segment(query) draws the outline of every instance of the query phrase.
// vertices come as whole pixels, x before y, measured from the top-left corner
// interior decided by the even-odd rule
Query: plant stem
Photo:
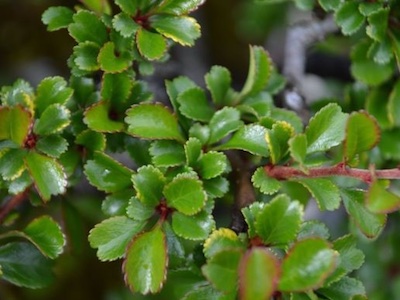
[[[376,179],[400,179],[400,168],[389,169],[381,170],[375,170],[372,165],[367,171],[366,169],[350,168],[342,163],[333,166],[310,168],[305,172],[296,168],[287,166],[280,166],[268,165],[264,167],[266,174],[271,177],[275,178],[279,180],[285,180],[293,178],[311,178],[335,176],[342,176],[354,178],[369,184]]]
[[[7,216],[13,209],[21,204],[26,198],[26,196],[28,189],[26,189],[26,190],[16,195],[9,200],[0,210],[0,223],[4,222],[3,221]]]

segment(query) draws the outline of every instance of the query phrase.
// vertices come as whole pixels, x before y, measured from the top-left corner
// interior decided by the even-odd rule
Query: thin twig
[[[26,190],[16,195],[9,200],[0,210],[0,223],[4,222],[3,221],[13,209],[20,205],[23,201],[27,199],[27,193],[28,189],[26,189]]]

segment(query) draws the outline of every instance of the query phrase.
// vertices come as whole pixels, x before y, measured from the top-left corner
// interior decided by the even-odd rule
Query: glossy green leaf
[[[359,4],[359,10],[364,16],[368,16],[382,8],[382,3],[380,2],[363,2]]]
[[[144,223],[135,221],[123,216],[117,216],[105,220],[95,226],[90,232],[88,237],[91,247],[97,248],[97,257],[102,261],[110,261],[115,260],[124,256],[125,250],[129,242],[131,241],[133,236],[140,232],[144,228]]]
[[[73,15],[74,13],[69,7],[56,6],[47,9],[42,15],[42,19],[41,19],[44,24],[47,25],[47,30],[50,31],[54,31],[59,30],[59,29],[68,27],[69,24],[73,22]]]
[[[253,237],[257,236],[257,234],[255,224],[256,219],[263,209],[265,205],[265,203],[257,202],[255,202],[250,205],[241,209],[241,211],[247,224],[248,228],[248,232],[249,238],[253,238]]]
[[[250,95],[255,94],[261,91],[265,88],[268,81],[270,77],[272,69],[272,63],[270,58],[265,49],[259,46],[251,46],[250,49],[250,62],[249,69],[246,81],[240,93],[241,97],[244,97]]]
[[[226,178],[222,177],[218,177],[207,180],[204,180],[203,183],[204,190],[206,191],[208,197],[211,198],[220,198],[222,197],[228,192],[229,188],[229,182]]]
[[[179,141],[183,141],[183,137],[176,118],[169,110],[169,109],[159,104],[153,104],[147,103],[134,106],[129,110],[127,112],[127,116],[124,121],[129,125],[128,129],[128,133],[142,138],[153,139],[170,139]]]
[[[274,255],[265,248],[255,247],[247,251],[240,261],[239,270],[239,291],[240,299],[246,300],[263,299],[269,299],[275,291],[279,277],[280,270],[278,260]]]
[[[192,137],[197,138],[201,143],[203,145],[207,144],[208,141],[210,137],[210,131],[211,131],[209,126],[205,125],[204,126],[198,123],[195,123],[189,130],[189,136]]]
[[[10,184],[8,188],[9,193],[15,195],[16,195],[24,191],[31,185],[33,184],[32,179],[27,171],[25,170],[19,177],[13,180]]]
[[[305,134],[298,134],[294,136],[288,141],[290,154],[293,159],[301,165],[303,165],[306,157],[307,151],[307,138]]]
[[[123,266],[123,270],[125,275],[125,281],[132,291],[144,294],[157,292],[162,288],[166,275],[168,262],[166,237],[160,226],[156,226],[155,228],[136,237],[127,248],[126,255]]]
[[[266,139],[271,158],[272,164],[276,164],[288,153],[289,149],[288,141],[294,134],[294,128],[288,123],[284,121],[278,121],[272,125],[272,129],[266,131],[265,138]]]
[[[39,138],[39,139],[36,144],[36,150],[37,150],[47,155],[55,158],[59,158],[63,153],[67,151],[68,147],[68,143],[66,139],[59,135],[49,135]]]
[[[222,105],[227,104],[227,95],[231,86],[232,78],[231,80],[231,75],[228,69],[224,67],[220,66],[213,66],[209,72],[205,76],[205,82],[209,91],[211,92],[212,99],[214,103],[218,106]]]
[[[332,10],[336,10],[340,7],[341,1],[342,0],[318,0],[319,3],[324,10],[328,11]]]
[[[137,198],[143,203],[150,206],[156,206],[162,200],[163,196],[162,192],[165,184],[165,180],[164,176],[160,170],[150,165],[146,166],[143,166],[136,171],[138,172],[132,175],[132,181],[137,194]]]
[[[388,25],[388,20],[390,9],[388,8],[382,8],[375,11],[371,14],[368,17],[368,23],[369,23],[366,29],[366,33],[373,39],[377,41],[381,42],[385,39],[386,32]]]
[[[23,145],[28,134],[32,120],[31,114],[26,110],[20,106],[11,107],[3,106],[0,109],[0,141],[9,139],[19,146]]]
[[[352,278],[347,277],[343,277],[341,280],[332,284],[327,287],[320,288],[317,292],[324,296],[328,299],[332,300],[341,299],[349,299],[353,300],[360,299],[354,297],[361,295],[366,295],[365,289],[363,285],[359,280]],[[363,299],[365,298],[360,298]]]
[[[210,284],[206,284],[194,289],[193,289],[186,294],[185,295],[182,299],[183,300],[233,300],[234,298],[235,297],[231,295],[233,294],[225,294],[221,292],[216,289]]]
[[[267,130],[265,127],[255,124],[251,124],[242,126],[233,134],[231,139],[216,148],[221,150],[238,149],[246,151],[252,154],[267,157],[269,153],[268,150],[268,146],[265,137]]]
[[[295,0],[295,3],[298,8],[302,10],[312,10],[314,6],[316,1],[314,0]]]
[[[351,71],[352,75],[358,80],[364,83],[375,86],[380,84],[384,82],[390,78],[393,72],[393,64],[379,64],[372,60],[368,56],[368,52],[370,45],[368,41],[362,41],[355,45],[351,53],[351,61],[352,59]]]
[[[187,90],[179,94],[177,98],[177,102],[179,103],[179,111],[186,117],[196,121],[208,122],[214,114],[214,111],[208,102],[205,92],[201,88],[195,87]]]
[[[309,238],[314,238],[316,237],[328,240],[330,237],[329,229],[328,228],[323,222],[316,220],[309,220],[302,223],[301,226],[300,230],[297,236],[298,241],[299,240]]]
[[[179,0],[163,0],[161,4],[157,10],[157,12],[162,13],[172,14],[175,15],[182,15],[190,13],[190,12],[195,10],[206,1],[204,0],[193,0],[189,1]]]
[[[155,15],[149,18],[152,27],[161,34],[166,37],[171,39],[176,42],[184,46],[193,46],[196,39],[200,37],[200,26],[194,18],[186,16],[180,16],[180,17],[168,15]]]
[[[150,155],[151,155],[153,164],[158,167],[165,167],[176,166],[181,165],[185,163],[185,153],[182,144],[175,141],[165,140],[160,140],[152,143],[149,149]]]
[[[139,51],[141,55],[150,60],[154,60],[161,59],[165,53],[167,49],[167,45],[166,41],[164,37],[158,33],[151,32],[141,27],[137,32],[136,36],[137,46]]]
[[[3,152],[0,152],[0,171],[1,177],[6,180],[13,180],[20,176],[25,169],[24,163],[24,159],[27,154],[26,150],[18,148],[16,149],[8,149]]]
[[[115,44],[112,42],[106,42],[100,50],[98,57],[98,61],[100,68],[106,72],[111,73],[119,73],[127,69],[131,64],[132,58],[128,52],[120,52],[115,49]]]
[[[79,43],[90,41],[95,43],[100,46],[102,46],[108,40],[108,36],[106,27],[96,14],[87,10],[79,10],[73,17],[74,22],[69,25],[68,30],[71,36]]]
[[[341,28],[343,35],[352,35],[364,24],[365,18],[359,11],[357,2],[343,2],[335,14],[335,18],[336,22]]]
[[[265,205],[255,219],[255,228],[257,233],[266,245],[270,245],[284,247],[288,245],[295,237],[300,229],[303,213],[303,207],[298,201],[294,200],[292,201],[288,196],[281,194]]]
[[[202,145],[200,141],[196,138],[190,137],[192,138],[189,138],[185,145],[185,155],[187,164],[192,167],[196,165],[199,159],[202,154]]]
[[[319,152],[320,151],[325,151],[340,144],[345,139],[345,130],[347,115],[341,111],[341,108],[337,104],[331,103],[323,108],[312,117],[305,131],[308,144],[307,153]]]
[[[111,8],[109,2],[106,0],[80,0],[83,4],[91,10],[99,14],[100,15],[104,13],[107,14],[111,14]]]
[[[282,262],[282,271],[279,283],[279,290],[287,292],[304,291],[311,289],[315,289],[321,286],[328,275],[332,273],[335,267],[338,255],[336,251],[331,248],[327,241],[316,238],[302,240],[294,244]]]
[[[303,122],[299,115],[293,111],[277,107],[272,106],[271,109],[271,117],[275,120],[281,121],[285,121],[291,125],[295,130],[296,133],[300,133],[303,132]]]
[[[391,124],[400,127],[400,118],[397,116],[400,116],[400,80],[399,80],[394,84],[393,89],[390,94],[389,100],[387,108],[388,116]]]
[[[143,1],[134,0],[136,1],[128,0],[115,0],[115,4],[116,4],[120,7],[122,11],[130,15],[134,15],[139,7],[139,3]]]
[[[87,149],[94,152],[95,151],[104,151],[104,150],[106,146],[106,138],[104,134],[97,132],[89,130],[84,130],[76,136],[76,138],[75,143],[83,146]]]
[[[246,245],[239,239],[237,234],[233,230],[226,228],[220,228],[215,230],[211,233],[206,241],[205,240],[203,251],[206,258],[209,259],[214,256],[218,253],[228,250],[235,249],[244,251]]]
[[[73,93],[73,90],[67,86],[67,82],[61,77],[47,77],[41,81],[37,88],[37,96],[35,101],[36,109],[40,116],[44,112],[46,108],[53,104],[57,104],[64,105],[71,97]]]
[[[240,250],[230,250],[222,251],[217,253],[208,260],[207,264],[202,267],[202,271],[205,276],[218,290],[228,293],[235,291],[237,289],[238,267],[242,254]]]
[[[198,162],[198,170],[201,178],[205,179],[209,179],[214,178],[220,175],[225,172],[228,166],[228,162],[227,158],[223,153],[214,151],[209,151],[202,156]]]
[[[0,262],[2,274],[2,279],[10,282],[18,286],[33,288],[43,288],[53,282],[54,277],[52,273],[52,265],[49,259],[46,259],[35,246],[29,243],[21,242],[12,242],[14,243],[9,243],[0,247]]]
[[[132,76],[127,73],[123,73],[111,74],[109,73],[104,75],[102,83],[101,93],[102,99],[111,102],[116,108],[122,103],[127,100],[130,95],[133,84],[133,80]]]
[[[115,15],[112,22],[113,24],[114,29],[120,33],[123,37],[133,37],[140,27],[131,17],[131,16],[125,13],[122,13]]]
[[[85,112],[84,117],[84,121],[88,126],[91,129],[97,132],[103,132],[107,133],[114,132],[119,132],[124,130],[125,126],[123,122],[111,119],[112,114],[112,110],[111,110],[109,102],[101,101],[89,107]]]
[[[211,119],[209,124],[210,130],[210,138],[208,142],[210,145],[220,140],[226,136],[230,133],[240,128],[243,123],[240,119],[240,113],[237,109],[230,107],[224,107],[224,108],[216,112]]]
[[[263,167],[259,167],[254,173],[251,179],[252,182],[254,186],[258,188],[262,193],[267,194],[273,194],[277,192],[281,187],[281,184],[277,179],[267,176],[265,171]]]
[[[374,238],[378,236],[384,227],[386,222],[386,215],[382,214],[375,214],[368,210],[365,206],[364,200],[365,196],[365,191],[361,190],[342,190],[342,195],[345,208],[347,212],[351,217],[357,226],[366,237],[370,238]]]
[[[25,158],[25,162],[27,166],[27,168],[35,183],[35,185],[39,193],[43,200],[48,201],[52,195],[64,194],[67,184],[66,176],[62,167],[57,161],[52,158],[45,156],[33,151],[30,151]]]
[[[129,216],[127,213],[127,209],[129,201],[134,195],[134,191],[130,188],[129,189],[116,192],[109,195],[102,201],[101,206],[102,212],[106,215],[110,217],[123,215],[127,214]]]
[[[204,207],[207,197],[205,192],[202,186],[202,182],[196,178],[183,174],[175,177],[170,183],[165,186],[164,191],[164,195],[167,201],[168,206],[175,208],[180,212],[186,215],[193,215],[200,211]]]
[[[166,81],[165,86],[166,84],[166,91],[168,95],[170,101],[175,110],[178,110],[179,105],[178,105],[177,101],[177,97],[182,93],[189,89],[193,88],[198,87],[196,83],[187,77],[185,76],[179,76],[171,81],[167,80]]]
[[[155,209],[154,206],[150,205],[147,204],[142,202],[135,197],[132,197],[129,201],[129,203],[126,209],[126,212],[127,216],[135,220],[139,221],[143,221],[147,220],[155,213]]]
[[[70,121],[70,111],[66,107],[59,104],[54,104],[47,107],[43,112],[40,117],[36,122],[33,129],[36,134],[41,135],[47,135],[57,133],[63,130],[67,126],[69,125]]]
[[[374,62],[375,62],[380,65],[383,65],[391,63],[393,56],[392,48],[390,40],[385,36],[381,42],[376,41],[372,43],[367,52],[368,57],[372,57]]]
[[[339,208],[341,199],[338,187],[329,179],[319,178],[301,178],[293,180],[299,183],[308,189],[317,202],[318,206],[320,210],[329,210],[331,211]]]
[[[365,112],[354,112],[347,118],[346,133],[346,139],[344,145],[344,151],[345,157],[347,161],[351,161],[356,155],[364,151],[367,151],[371,149],[379,142],[380,136],[380,130],[376,121],[373,117],[369,115]]]
[[[398,210],[400,207],[400,197],[387,190],[389,186],[390,182],[389,180],[376,180],[371,183],[366,196],[366,206],[371,212],[376,213],[389,213]]]
[[[88,41],[86,42],[80,43],[76,46],[73,48],[74,62],[79,68],[80,69],[86,71],[97,71],[99,68],[99,64],[97,58],[100,51],[99,47],[96,43]]]
[[[203,240],[207,238],[209,234],[215,227],[215,221],[211,215],[204,211],[201,211],[195,215],[190,216],[177,212],[173,213],[172,218],[172,227],[175,233],[179,236],[186,239],[193,240]]]
[[[125,167],[121,164],[109,156],[100,152],[95,152],[92,160],[88,160],[84,168],[85,175],[91,184],[100,190],[107,192],[115,192],[126,188],[131,186],[131,177],[132,171]]]

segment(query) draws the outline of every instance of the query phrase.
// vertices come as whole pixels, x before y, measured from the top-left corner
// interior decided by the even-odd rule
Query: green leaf
[[[54,31],[58,30],[62,28],[67,28],[69,24],[73,22],[73,16],[74,12],[70,9],[66,7],[58,6],[56,7],[51,7],[46,10],[42,15],[41,21],[46,25],[47,25],[47,30],[50,31]]]
[[[206,265],[202,266],[202,271],[205,276],[218,290],[228,293],[235,291],[237,288],[238,266],[242,255],[242,251],[236,250],[230,249],[232,250],[223,251],[219,252],[213,256],[209,260]]]
[[[80,70],[89,71],[97,71],[99,68],[99,66],[97,58],[100,51],[99,47],[96,43],[87,41],[87,42],[80,43],[76,46],[73,49],[74,62],[76,65]]]
[[[344,154],[346,161],[350,161],[358,154],[364,151],[367,151],[371,149],[379,142],[380,136],[380,130],[376,120],[365,112],[354,112],[347,118],[346,133],[346,137],[344,145]]]
[[[203,145],[207,144],[208,141],[210,137],[210,127],[206,125],[200,125],[199,123],[195,123],[189,130],[189,136],[192,137],[197,138],[201,143]]]
[[[259,167],[254,173],[251,179],[252,182],[254,186],[258,188],[262,193],[267,194],[273,194],[277,192],[281,187],[281,183],[276,179],[268,176],[266,174],[263,167]]]
[[[106,146],[106,138],[104,134],[97,132],[89,130],[84,130],[76,136],[76,138],[75,143],[83,146],[87,149],[94,152],[95,151],[104,151],[104,150]]]
[[[59,135],[48,135],[43,137],[42,137],[37,141],[36,145],[36,149],[41,152],[47,155],[55,158],[59,158],[68,148],[68,143],[66,139]]]
[[[97,14],[102,15],[103,13],[109,15],[111,14],[111,9],[110,5],[107,0],[80,0],[83,4],[91,10],[97,13]]]
[[[139,8],[140,2],[143,2],[139,0],[133,0],[135,1],[129,0],[115,0],[115,4],[117,4],[121,9],[121,10],[129,15],[135,15],[135,14]]]
[[[269,299],[273,294],[275,292],[280,273],[278,259],[265,248],[255,247],[247,251],[240,261],[239,270],[239,291],[240,299],[246,300],[263,299]]]
[[[307,138],[305,134],[298,134],[294,136],[288,141],[290,154],[293,159],[301,165],[303,165],[306,157],[307,151]]]
[[[347,115],[341,111],[341,107],[336,104],[332,103],[324,107],[312,117],[305,131],[308,144],[307,153],[325,151],[340,144],[345,139],[345,130]]]
[[[385,225],[386,221],[386,215],[382,214],[375,214],[370,211],[366,208],[364,203],[365,193],[363,190],[342,190],[341,193],[343,198],[343,202],[346,210],[357,226],[366,237],[370,238],[374,238],[378,236],[383,229]]]
[[[95,43],[100,46],[102,46],[108,40],[108,36],[106,27],[96,14],[87,10],[79,10],[73,17],[74,22],[69,25],[68,30],[71,36],[79,43],[90,41]]]
[[[252,154],[267,157],[269,153],[268,150],[268,146],[265,137],[267,130],[265,127],[256,124],[242,125],[232,136],[230,140],[217,147],[217,149],[221,150],[238,149],[246,151]]]
[[[172,216],[172,227],[175,233],[179,236],[186,239],[193,240],[204,240],[208,237],[210,232],[215,228],[215,221],[211,215],[204,211],[201,211],[195,215],[190,216],[183,214],[179,212],[174,212]]]
[[[37,88],[37,96],[35,102],[38,113],[40,116],[51,104],[57,104],[64,105],[71,97],[73,93],[72,89],[67,87],[67,83],[64,78],[56,76],[58,77],[48,77],[44,79],[40,83]]]
[[[95,152],[92,160],[88,160],[84,168],[84,172],[87,178],[91,184],[97,188],[102,191],[109,192],[115,192],[126,188],[131,186],[131,177],[132,171],[125,167],[121,164],[109,156],[100,152]]]
[[[318,1],[321,6],[325,11],[329,11],[331,10],[335,11],[340,7],[341,1],[342,0],[318,0]]]
[[[309,220],[309,221],[302,222],[300,230],[297,236],[298,241],[299,240],[309,238],[314,238],[316,237],[328,240],[330,237],[329,229],[327,227],[323,222],[316,220]]]
[[[87,108],[84,115],[84,123],[88,125],[89,128],[97,132],[111,133],[112,132],[119,132],[124,130],[125,126],[123,122],[114,120],[110,117],[112,112],[109,102],[101,101]]]
[[[389,119],[391,124],[397,127],[400,127],[400,119],[396,117],[400,115],[400,80],[398,80],[394,85],[393,89],[390,94],[389,101],[387,105],[387,111]]]
[[[209,259],[219,253],[228,250],[245,250],[245,244],[239,239],[237,234],[233,230],[226,228],[220,228],[215,230],[209,235],[208,239],[204,242],[204,246],[203,251],[206,258]]]
[[[253,237],[257,236],[257,234],[255,226],[255,221],[257,217],[263,209],[265,205],[265,203],[257,202],[253,202],[250,206],[242,208],[241,211],[243,215],[248,226],[248,232],[249,238],[253,238]]]
[[[186,16],[157,15],[155,15],[149,18],[152,27],[161,34],[166,37],[171,39],[176,42],[184,46],[193,46],[196,39],[200,37],[200,26],[194,18]]]
[[[129,201],[134,195],[134,191],[130,188],[131,189],[123,190],[119,191],[109,195],[102,201],[101,206],[102,212],[106,215],[110,217],[116,216],[123,215],[127,214],[130,217],[127,213],[127,209]]]
[[[24,171],[20,176],[12,181],[9,186],[8,190],[10,194],[12,194],[16,195],[24,191],[33,183],[32,180],[27,171]]]
[[[303,123],[301,119],[298,114],[292,111],[285,109],[272,106],[271,109],[271,118],[276,121],[285,121],[291,125],[295,130],[296,133],[300,133],[303,132]]]
[[[282,262],[282,271],[279,283],[279,290],[286,292],[290,292],[305,291],[318,288],[323,284],[326,277],[333,272],[337,259],[338,254],[330,246],[325,240],[314,238],[302,240],[294,244]]]
[[[320,288],[317,292],[331,300],[342,299],[350,299],[355,300],[355,297],[361,295],[365,295],[366,293],[365,289],[363,285],[359,280],[352,278],[347,277],[343,277],[341,280],[332,284],[327,287]]]
[[[240,128],[243,123],[240,119],[240,112],[236,109],[232,107],[224,107],[224,108],[216,112],[211,119],[209,123],[210,131],[211,129],[210,136],[208,143],[212,144],[217,142],[226,136],[230,133]]]
[[[367,41],[362,41],[357,44],[353,47],[351,54],[352,65],[351,66],[351,72],[354,77],[358,80],[369,85],[375,86],[380,84],[384,82],[390,78],[393,72],[394,64],[379,64],[372,60],[368,57],[368,52],[371,44]]]
[[[257,233],[263,241],[265,245],[284,247],[294,240],[300,228],[303,215],[303,206],[297,201],[292,201],[288,196],[281,194],[265,205],[256,217],[255,220],[255,228]]]
[[[131,17],[131,16],[127,14],[122,12],[114,16],[113,21],[112,21],[114,29],[118,32],[124,37],[128,38],[129,37],[133,37],[136,33],[140,27]]]
[[[272,63],[270,58],[265,49],[259,46],[251,46],[250,49],[250,62],[249,69],[246,82],[245,83],[240,94],[242,98],[249,95],[253,95],[261,91],[265,88],[268,81],[271,75],[272,69]]]
[[[357,6],[360,5],[356,2],[343,2],[335,14],[335,18],[336,22],[341,28],[343,35],[352,35],[364,24],[365,18],[359,11]]]
[[[165,186],[164,191],[164,195],[167,201],[168,206],[175,208],[180,212],[186,215],[193,215],[200,211],[204,207],[207,197],[206,193],[203,189],[201,181],[194,177],[190,177],[187,175],[183,174],[175,177],[170,183]]]
[[[160,104],[143,103],[143,104],[133,106],[132,108],[127,111],[127,116],[124,121],[129,125],[128,129],[128,133],[142,138],[153,139],[172,139],[181,142],[184,140],[176,118],[169,110],[169,109]]]
[[[320,210],[327,210],[331,211],[339,208],[341,199],[338,187],[329,179],[319,178],[300,178],[293,180],[299,183],[308,189],[317,202],[318,206]]]
[[[29,243],[21,242],[12,242],[14,243],[9,243],[0,247],[0,262],[2,274],[2,279],[6,280],[17,286],[32,288],[43,288],[53,282],[54,277],[52,273],[52,266],[50,260],[45,258],[36,247]]]
[[[298,8],[302,10],[312,10],[315,4],[315,0],[295,0],[295,3]]]
[[[126,212],[127,216],[135,220],[139,221],[143,221],[148,220],[155,212],[155,210],[154,206],[146,204],[142,202],[135,197],[132,197],[129,202],[129,204],[127,208],[126,207]]]
[[[182,299],[183,300],[233,300],[234,298],[235,297],[230,294],[225,294],[217,290],[210,284],[207,284],[200,286],[195,289],[193,289],[186,294],[185,295]]]
[[[201,157],[198,163],[198,170],[201,178],[205,179],[209,179],[214,178],[220,175],[225,172],[228,166],[228,162],[227,158],[224,153],[213,151],[209,151]]]
[[[147,30],[141,27],[137,32],[136,36],[137,46],[139,51],[142,56],[150,60],[157,60],[162,58],[165,53],[167,49],[167,44],[165,39],[162,35]]]
[[[368,22],[369,24],[366,29],[366,33],[373,39],[377,41],[382,42],[385,38],[388,25],[388,20],[390,9],[390,8],[386,7],[388,8],[382,8],[375,11],[368,16]]]
[[[166,275],[168,262],[166,237],[160,226],[156,226],[155,228],[136,237],[128,247],[126,253],[126,257],[123,265],[123,269],[125,276],[125,281],[132,291],[144,294],[157,292],[162,288]]]
[[[106,42],[100,50],[99,54],[97,59],[101,69],[109,73],[118,73],[122,72],[128,68],[131,64],[132,58],[128,52],[120,52],[115,49],[115,44],[112,42]]]
[[[193,0],[189,1],[181,0],[164,0],[161,4],[157,9],[156,11],[159,13],[163,13],[177,15],[182,15],[187,14],[195,10],[206,1],[204,0]]]
[[[382,87],[377,87],[370,90],[366,97],[366,101],[365,106],[369,114],[373,115],[378,122],[380,127],[383,129],[391,128],[392,127],[390,119],[390,114],[388,110],[389,105],[388,102],[390,98],[389,92],[386,88]],[[381,133],[385,135],[385,131]]]
[[[214,114],[214,110],[213,109],[208,102],[205,93],[202,89],[198,87],[188,89],[178,95],[177,99],[178,104],[179,102],[179,111],[186,117],[197,121],[208,122]]]
[[[384,3],[378,2],[364,2],[359,4],[359,10],[364,16],[368,16],[375,12],[380,10],[382,8],[382,4]]]
[[[9,139],[19,146],[23,145],[29,132],[32,118],[31,114],[26,110],[20,106],[16,106],[12,107],[2,106],[0,109],[0,141]]]
[[[272,164],[276,164],[288,153],[289,147],[288,142],[290,138],[294,135],[294,128],[288,123],[284,121],[278,121],[272,125],[272,129],[266,131],[265,138],[266,139],[271,158]]]
[[[146,166],[143,166],[138,169],[136,174],[132,174],[132,181],[137,194],[137,198],[143,203],[150,206],[155,206],[160,203],[163,197],[163,190],[165,183],[165,179],[163,175],[160,170],[150,165]]]
[[[122,73],[114,74],[106,73],[103,78],[101,92],[102,99],[111,102],[116,108],[126,101],[130,95],[133,84],[133,78],[127,73]]]
[[[63,130],[67,126],[69,125],[70,121],[70,111],[66,107],[59,104],[54,104],[47,107],[43,112],[40,117],[36,122],[33,129],[36,134],[41,135],[47,135],[57,133]]]
[[[199,159],[202,154],[202,145],[199,139],[191,137],[192,138],[189,138],[185,145],[185,154],[187,165],[192,166],[192,167],[196,165]]]
[[[229,188],[229,182],[226,178],[222,177],[217,177],[212,179],[203,181],[203,186],[209,198],[220,198],[222,197],[228,192]]]
[[[141,222],[134,221],[124,216],[117,216],[105,220],[98,224],[92,229],[90,231],[88,239],[92,248],[97,248],[97,257],[102,261],[112,261],[123,257],[128,244],[132,239],[132,237],[141,231],[145,224]]]
[[[390,64],[392,60],[393,56],[392,47],[391,43],[388,37],[384,36],[386,37],[380,42],[377,41],[373,42],[369,48],[367,53],[368,57],[372,57],[374,62],[375,62],[380,65]]]
[[[209,72],[205,76],[205,82],[207,87],[211,94],[213,102],[218,106],[222,106],[225,105],[230,104],[227,98],[228,93],[230,89],[232,80],[231,75],[228,69],[224,67],[220,66],[213,66]]]
[[[0,173],[4,180],[14,180],[22,174],[25,169],[24,159],[27,154],[26,150],[18,148],[16,149],[8,149],[3,152],[0,152]]]
[[[400,197],[394,194],[387,190],[389,186],[390,182],[389,180],[376,180],[370,184],[368,191],[366,195],[366,206],[371,212],[376,213],[388,213],[396,211],[400,208]]]
[[[45,156],[33,151],[30,151],[25,158],[25,162],[27,166],[27,168],[35,183],[35,185],[40,195],[43,200],[48,201],[52,195],[64,194],[67,184],[66,176],[62,167],[57,161],[52,158]]]
[[[168,167],[182,165],[184,164],[186,159],[184,149],[181,143],[174,141],[164,140],[160,140],[152,143],[149,149],[150,155],[151,155],[153,164],[158,167]]]

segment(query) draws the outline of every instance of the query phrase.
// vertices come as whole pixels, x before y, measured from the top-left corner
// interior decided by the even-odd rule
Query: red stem
[[[307,172],[291,167],[285,166],[280,166],[268,165],[264,167],[266,174],[271,177],[275,178],[279,180],[285,180],[293,178],[299,178],[303,177],[310,178],[323,177],[336,176],[340,176],[351,177],[365,182],[369,184],[376,178],[383,179],[400,179],[400,168],[389,169],[383,170],[375,170],[373,166],[368,170],[354,168],[350,168],[342,164],[338,164],[334,166],[322,167],[311,168],[307,170]]]
[[[12,210],[19,205],[26,199],[27,190],[16,195],[7,202],[0,210],[0,223],[4,222],[3,221]]]

